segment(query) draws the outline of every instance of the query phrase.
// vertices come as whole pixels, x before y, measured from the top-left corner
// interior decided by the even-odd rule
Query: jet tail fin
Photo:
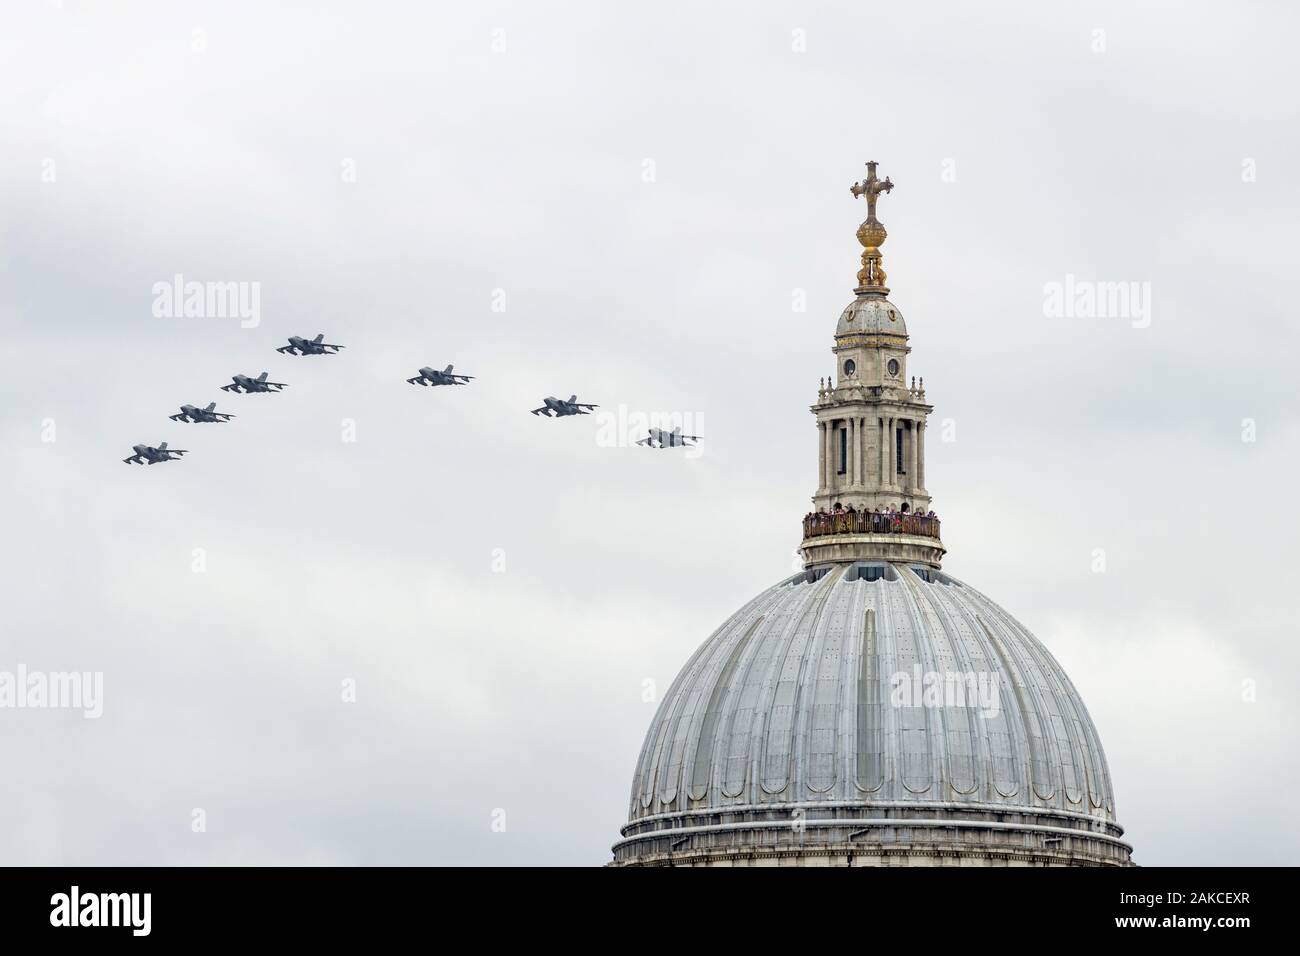
[[[166,451],[168,442],[164,441],[158,446],[158,451]]]
[[[572,394],[569,400],[569,404],[573,404],[576,403],[576,402],[577,397],[575,393],[573,396]]]
[[[211,412],[215,410],[215,402],[210,402],[206,409],[207,411]]]
[[[258,377],[258,382],[265,382],[268,377],[268,372],[264,371]]]
[[[444,374],[448,374],[452,373],[454,365],[450,364],[444,369]]]
[[[323,342],[323,333],[318,333],[314,340],[314,344],[319,344]]]

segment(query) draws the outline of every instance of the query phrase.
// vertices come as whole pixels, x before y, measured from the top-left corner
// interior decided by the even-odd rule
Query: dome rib
[[[764,730],[759,785],[764,793],[775,795],[786,791],[790,787],[794,758],[797,717],[801,701],[808,650],[837,577],[834,571],[813,584],[815,591],[792,628],[779,653],[779,666],[775,654],[772,671],[771,692],[761,713],[768,716]],[[780,762],[785,764],[778,777],[771,765]]]
[[[715,685],[706,710],[694,753],[692,779],[688,794],[691,800],[702,800],[713,783],[713,772],[717,742],[716,730],[724,697],[730,694],[734,685],[734,674],[739,660],[759,626],[763,623],[765,616],[760,614],[746,630],[729,655],[718,681]]]
[[[981,791],[981,783],[976,771],[976,747],[985,738],[976,725],[976,714],[971,708],[963,710],[941,711],[940,718],[943,723],[941,741],[944,755],[942,779],[947,788],[960,795],[969,797]],[[958,673],[988,673],[987,666],[973,667],[969,651],[961,642],[961,628],[955,628],[947,607],[931,599],[926,589],[932,586],[905,576],[904,580],[924,620],[928,622],[936,638],[942,634],[943,642],[939,655],[942,664]]]

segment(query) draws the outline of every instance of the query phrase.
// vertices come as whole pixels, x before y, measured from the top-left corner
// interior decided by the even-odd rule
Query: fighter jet
[[[315,354],[331,354],[328,350],[336,352],[345,346],[323,343],[323,333],[319,333],[314,339],[309,340],[296,336],[290,336],[288,339],[289,345],[278,347],[276,351],[283,354],[308,355]]]
[[[577,403],[577,395],[573,395],[567,401],[553,397],[544,398],[544,406],[530,411],[535,415],[543,415],[547,417],[564,417],[582,414],[589,414],[590,410],[600,406],[593,404]]]
[[[222,390],[237,392],[266,392],[277,391],[286,386],[286,383],[267,382],[268,373],[264,371],[255,379],[239,374],[232,376],[232,384],[221,386]]]
[[[204,408],[199,408],[192,405],[181,405],[179,413],[168,416],[171,420],[179,422],[196,422],[218,423],[227,421],[235,416],[229,413],[215,412],[215,401]]]
[[[444,370],[440,371],[427,367],[420,368],[418,376],[405,380],[409,383],[424,386],[454,385],[465,384],[475,376],[453,374],[453,365],[449,364]]]
[[[667,431],[653,427],[648,430],[648,437],[635,443],[653,448],[661,448],[681,446],[686,447],[694,447],[693,442],[701,441],[700,436],[682,435],[680,427]]]
[[[151,465],[156,463],[179,459],[188,450],[169,449],[165,441],[156,447],[141,444],[133,446],[133,455],[123,459],[124,463],[146,464]]]

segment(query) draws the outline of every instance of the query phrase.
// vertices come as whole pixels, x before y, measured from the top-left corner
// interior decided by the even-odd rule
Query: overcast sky
[[[603,864],[626,816],[632,769],[657,700],[696,646],[748,599],[789,573],[817,471],[813,403],[840,310],[852,297],[864,207],[847,189],[873,158],[897,186],[880,204],[887,274],[934,411],[926,472],[949,552],[944,569],[998,601],[1050,647],[1081,692],[1107,749],[1120,819],[1141,864],[1296,863],[1292,795],[1300,783],[1296,568],[1298,443],[1294,239],[1297,216],[1297,13],[1287,5],[1109,5],[617,4],[113,4],[7,3],[0,28],[0,439],[0,671],[102,671],[104,712],[0,709],[0,859],[12,864]],[[700,456],[617,446],[597,418],[548,420],[526,414],[545,396],[575,394],[610,411],[679,413],[705,438]],[[156,316],[154,284],[184,279],[259,284],[260,318]],[[1150,317],[1049,317],[1044,288],[1071,275],[1079,282],[1134,282],[1151,291]],[[286,337],[321,333],[348,348],[325,359],[277,355]],[[163,467],[123,467],[132,445],[165,441],[192,453]],[[221,393],[230,375],[266,372],[291,386],[277,396]],[[179,404],[213,402],[238,416],[227,426],[170,423]],[[420,365],[478,375],[469,387],[418,389],[404,383]]]

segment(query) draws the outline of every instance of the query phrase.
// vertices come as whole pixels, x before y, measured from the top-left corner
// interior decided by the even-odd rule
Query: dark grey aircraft
[[[277,391],[286,386],[286,383],[267,382],[268,373],[264,371],[255,379],[239,374],[232,376],[232,384],[221,386],[222,390],[237,392],[266,392]]]
[[[181,405],[179,413],[168,416],[171,420],[179,422],[200,422],[217,423],[227,421],[235,416],[229,413],[215,412],[215,401],[204,408],[199,408],[192,405]]]
[[[671,431],[666,431],[653,427],[648,430],[648,437],[637,442],[636,445],[643,445],[653,448],[661,448],[682,446],[687,447],[694,447],[692,443],[701,440],[700,436],[682,435],[680,428],[675,428]]]
[[[165,441],[156,447],[141,444],[133,446],[133,455],[123,459],[123,463],[147,464],[151,465],[156,463],[179,459],[188,450],[169,449]]]
[[[444,370],[439,371],[429,367],[420,367],[418,376],[405,380],[411,384],[417,384],[423,386],[433,386],[466,384],[475,376],[453,374],[453,365],[449,364]]]
[[[589,414],[590,410],[600,406],[593,404],[577,403],[577,395],[573,395],[567,401],[553,397],[544,398],[544,406],[530,411],[535,415],[543,415],[547,417],[564,417],[582,414]]]
[[[336,352],[345,346],[323,343],[323,333],[319,333],[315,338],[310,340],[295,336],[290,336],[288,340],[289,345],[278,347],[275,351],[285,354],[305,355],[318,354],[331,354],[329,350]]]

